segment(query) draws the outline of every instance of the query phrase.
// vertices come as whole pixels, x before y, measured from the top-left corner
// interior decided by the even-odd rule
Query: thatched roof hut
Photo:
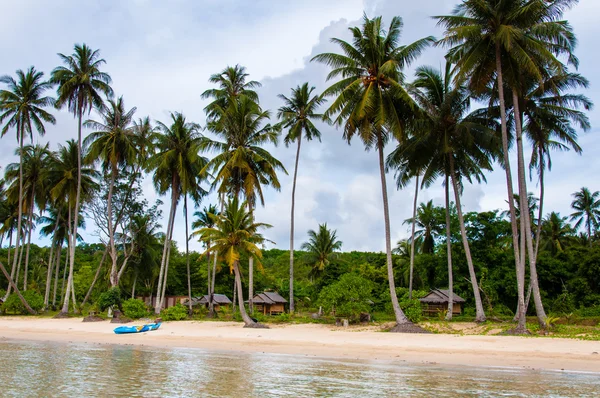
[[[258,294],[253,297],[253,302],[256,311],[260,311],[264,313],[262,314],[267,314],[271,315],[278,314],[285,312],[285,304],[287,304],[287,300],[280,295],[279,293],[275,292],[264,292]]]
[[[233,303],[226,295],[222,294],[213,294],[213,300],[212,300],[215,310],[218,310],[220,306],[227,306]],[[201,297],[192,297],[192,306],[200,305],[208,307],[210,299],[209,295],[205,295]],[[185,300],[184,305],[188,306],[188,300]]]
[[[427,295],[419,299],[422,305],[423,310],[426,314],[431,315],[435,314],[440,311],[446,311],[448,307],[450,290],[436,289],[432,289]],[[462,311],[462,306],[466,301],[455,293],[453,295],[453,314],[460,314]]]

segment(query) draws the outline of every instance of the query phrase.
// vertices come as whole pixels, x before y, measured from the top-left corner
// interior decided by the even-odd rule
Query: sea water
[[[87,344],[66,344],[17,341],[0,342],[0,397],[106,397],[111,396],[134,397],[345,397],[488,397],[547,396],[551,397],[600,396],[600,374],[499,368],[412,364],[403,362],[355,361],[286,355],[211,351],[196,349],[167,349],[128,346]]]

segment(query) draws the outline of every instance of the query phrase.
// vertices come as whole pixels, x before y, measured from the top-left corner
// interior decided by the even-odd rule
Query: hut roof
[[[213,294],[213,304],[224,305],[231,304],[232,302],[231,301],[226,295],[222,294]],[[209,297],[208,295],[204,295],[199,301],[200,304],[207,304],[209,301]]]
[[[449,290],[436,289],[432,289],[429,294],[424,297],[419,299],[420,302],[425,303],[437,304],[444,303],[448,303],[449,299]],[[466,301],[455,293],[453,295],[453,303],[463,303]]]
[[[287,303],[287,300],[280,295],[276,292],[265,292],[255,295],[253,299],[253,303],[258,304],[268,304]]]

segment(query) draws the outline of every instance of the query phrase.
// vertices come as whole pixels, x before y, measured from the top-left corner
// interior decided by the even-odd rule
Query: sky
[[[258,91],[262,108],[272,111],[272,122],[276,122],[276,113],[281,104],[278,94],[289,95],[292,88],[307,82],[321,92],[327,87],[327,67],[309,61],[316,54],[338,50],[329,38],[349,39],[349,27],[360,25],[364,13],[370,17],[382,15],[386,26],[393,16],[401,16],[404,22],[402,45],[430,35],[441,37],[442,33],[430,16],[448,14],[459,0],[326,0],[281,1],[271,0],[172,0],[166,1],[134,0],[122,1],[32,0],[4,3],[0,20],[0,35],[3,39],[0,74],[14,75],[15,71],[33,66],[47,74],[59,64],[57,53],[71,54],[74,43],[85,43],[101,52],[116,95],[123,95],[127,107],[137,106],[137,117],[149,115],[153,120],[168,121],[169,112],[180,111],[190,120],[204,125],[206,100],[200,98],[201,92],[212,87],[207,78],[228,66],[238,64],[245,66],[251,78],[263,84]],[[323,141],[303,142],[296,194],[296,249],[307,239],[307,231],[323,223],[336,230],[345,250],[384,251],[385,245],[381,189],[377,153],[365,151],[359,140],[348,145],[335,127],[319,123]],[[546,177],[546,209],[570,215],[571,194],[584,186],[598,191],[597,175],[600,171],[600,142],[597,138],[600,111],[592,110],[589,114],[592,125],[591,132],[580,132],[579,141],[585,152],[580,156],[573,153],[552,153],[553,169]],[[268,149],[285,165],[289,175],[280,174],[281,190],[267,189],[264,206],[256,210],[256,220],[274,225],[264,234],[280,249],[289,249],[291,194],[295,149],[282,144]],[[593,17],[600,12],[600,2],[584,0],[566,15],[580,40],[576,53],[580,60],[579,72],[591,81],[590,89],[584,93],[595,102],[600,98],[597,44],[600,28]],[[495,171],[487,174],[487,184],[466,185],[463,196],[464,211],[485,211],[506,208],[505,173],[497,166]],[[392,174],[387,174],[390,209],[392,244],[409,236],[408,226],[402,222],[411,216],[414,185],[397,192]],[[50,142],[52,149],[77,135],[77,122],[66,110],[54,111],[58,123],[47,127],[46,137],[35,137],[35,142]],[[431,47],[405,72],[410,81],[414,67],[422,65],[442,67],[444,49]],[[0,167],[17,160],[15,135],[13,131],[0,140]],[[159,198],[164,201],[162,226],[166,227],[169,197],[156,195],[150,179],[146,178],[143,184],[144,197],[151,203]],[[443,190],[440,182],[419,194],[419,202],[432,200],[439,205],[443,205]],[[180,204],[177,214],[174,238],[181,248],[185,241],[183,212]],[[94,224],[88,221],[87,229],[80,232],[87,242],[97,241]],[[536,176],[528,184],[529,191],[538,192]],[[212,193],[202,202],[201,207],[217,201]],[[35,232],[34,241],[41,244],[49,243]],[[190,249],[201,250],[201,243],[191,241]],[[394,148],[389,144],[386,153]]]

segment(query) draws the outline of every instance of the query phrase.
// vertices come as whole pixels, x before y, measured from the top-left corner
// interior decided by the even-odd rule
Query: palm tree
[[[571,221],[575,221],[575,229],[579,229],[584,224],[589,242],[590,247],[591,245],[592,232],[595,232],[600,227],[600,192],[596,191],[592,193],[587,187],[583,187],[578,191],[573,194],[574,199],[571,204],[571,206],[575,211],[570,215]]]
[[[289,131],[285,137],[284,142],[287,146],[292,142],[297,141],[297,149],[294,172],[292,192],[291,211],[290,242],[290,279],[289,283],[290,297],[289,306],[290,312],[294,313],[294,297],[293,293],[294,269],[294,217],[295,199],[298,165],[300,154],[301,144],[303,135],[306,140],[310,141],[315,138],[321,141],[321,132],[313,125],[313,120],[322,119],[323,115],[316,113],[318,107],[326,101],[317,95],[311,96],[316,87],[309,88],[308,83],[304,84],[293,89],[291,99],[281,94],[278,97],[284,101],[284,106],[280,107],[278,111],[278,118],[282,119],[281,126]]]
[[[3,124],[0,136],[4,137],[10,128],[15,128],[16,137],[20,147],[20,155],[24,155],[24,138],[27,133],[33,141],[33,126],[41,136],[45,134],[45,123],[55,124],[55,117],[43,109],[53,105],[54,101],[51,97],[44,96],[44,92],[51,87],[51,84],[43,80],[44,74],[31,67],[25,73],[21,70],[16,70],[17,80],[7,75],[0,77],[0,82],[6,85],[7,89],[0,90],[0,125]],[[18,199],[17,233],[15,243],[15,252],[11,272],[11,278],[14,278],[17,266],[19,246],[21,239],[21,226],[23,210],[23,201]],[[23,198],[23,160],[21,157],[19,168],[19,198]],[[10,293],[12,287],[9,283],[5,300]]]
[[[59,53],[58,55],[65,66],[59,66],[52,71],[51,82],[58,85],[57,89],[58,97],[56,103],[57,108],[67,107],[70,112],[78,119],[78,127],[77,156],[78,163],[77,172],[77,188],[76,195],[70,199],[75,201],[72,206],[73,212],[70,220],[76,220],[78,216],[81,198],[82,160],[82,119],[85,112],[89,113],[93,107],[101,110],[104,102],[101,94],[109,97],[113,96],[113,92],[110,86],[111,80],[110,76],[99,69],[106,61],[100,58],[99,50],[93,50],[85,44],[81,45],[75,44],[73,55],[67,56]],[[69,294],[72,282],[75,256],[77,229],[77,222],[71,228],[69,250],[70,261],[69,266],[69,282],[67,286],[67,292],[61,313],[66,314],[68,310]]]
[[[323,272],[335,255],[335,251],[340,251],[343,243],[337,239],[337,231],[328,229],[326,223],[324,224],[320,224],[317,233],[313,230],[308,231],[309,240],[301,245],[301,250],[307,251],[309,255],[307,262],[311,265],[312,268],[311,275],[317,275]]]
[[[27,214],[26,230],[27,238],[26,251],[23,278],[23,291],[27,290],[28,271],[31,237],[34,226],[34,208],[37,206],[40,212],[45,208],[48,195],[49,185],[47,179],[48,170],[52,155],[48,148],[49,144],[41,145],[27,145],[17,150],[17,153],[23,161],[21,166],[21,163],[11,163],[6,168],[5,177],[11,184],[7,193],[12,202],[24,201],[23,207]],[[15,283],[18,284],[20,268],[20,259],[16,272]],[[24,183],[21,191],[20,176],[23,176]],[[19,170],[22,166],[24,170]],[[19,192],[23,195],[19,197]]]
[[[59,261],[63,243],[67,235],[67,229],[66,222],[68,209],[65,202],[60,200],[53,200],[47,210],[48,216],[41,216],[38,220],[38,224],[46,224],[39,229],[42,236],[51,236],[51,248],[49,256],[44,303],[44,308],[47,308],[50,302],[50,294],[52,278],[55,262],[56,268],[55,287],[57,287],[58,277],[58,273],[60,266]],[[56,289],[53,296],[55,302]],[[52,165],[56,159],[52,159]]]
[[[403,222],[406,224],[411,224],[414,222],[420,229],[415,231],[414,235],[416,240],[419,242],[419,252],[431,254],[434,252],[435,244],[435,235],[440,232],[440,221],[437,207],[433,205],[433,200],[431,200],[426,203],[421,203],[418,208],[416,213],[416,217],[407,219]]]
[[[171,122],[169,126],[161,122],[156,122],[161,133],[156,135],[156,151],[148,161],[149,167],[154,170],[153,181],[156,189],[160,194],[164,194],[171,189],[171,205],[165,238],[159,275],[156,305],[155,309],[156,313],[160,313],[166,289],[171,242],[177,205],[181,196],[190,194],[193,187],[199,187],[200,179],[200,172],[203,167],[203,159],[200,155],[200,144],[203,138],[199,132],[200,126],[194,123],[187,122],[185,116],[180,113],[171,113]]]
[[[518,184],[521,199],[525,200],[527,192],[521,135],[521,123],[518,99],[523,91],[521,83],[524,76],[542,81],[546,70],[564,71],[564,65],[555,57],[565,54],[571,64],[577,65],[577,59],[572,55],[576,40],[571,27],[566,21],[559,21],[565,10],[577,2],[572,0],[556,0],[549,2],[542,0],[465,0],[448,16],[437,16],[438,24],[446,28],[445,37],[439,43],[453,46],[448,55],[449,59],[457,64],[458,73],[457,80],[469,80],[471,90],[475,93],[481,93],[495,76],[499,102],[504,160],[507,182],[509,206],[513,236],[520,308],[524,305],[524,284],[525,262],[520,260],[517,238],[517,221],[512,201],[513,189],[509,158],[507,119],[504,94],[506,88],[512,91],[517,144]],[[525,213],[521,225],[529,256],[531,279],[534,286],[534,299],[540,325],[545,327],[545,314],[537,286],[537,274],[530,228],[529,214]],[[503,79],[505,71],[508,75],[506,87]]]
[[[269,224],[256,223],[251,212],[246,210],[247,204],[234,197],[228,201],[223,212],[216,217],[216,226],[212,228],[204,228],[199,231],[203,240],[212,242],[214,251],[226,262],[234,273],[239,307],[245,327],[264,327],[251,319],[246,312],[244,305],[239,263],[240,258],[243,254],[254,258],[259,265],[262,253],[258,245],[268,241],[258,231],[262,228],[271,228]]]
[[[113,196],[114,186],[119,174],[119,168],[134,165],[137,155],[137,149],[132,122],[136,107],[127,111],[122,96],[115,100],[108,100],[108,105],[103,104],[99,110],[102,121],[87,120],[83,126],[96,130],[84,139],[84,145],[89,148],[89,155],[93,160],[101,160],[103,171],[110,174],[110,180],[107,201],[107,214],[109,246],[112,263],[110,275],[110,282],[112,287],[116,287],[119,283],[117,268],[118,254],[115,239],[115,220],[113,206]]]
[[[132,218],[131,227],[131,241],[133,249],[131,260],[134,275],[134,279],[132,285],[132,298],[135,298],[135,294],[136,286],[140,273],[144,274],[159,267],[157,259],[160,254],[162,233],[157,231],[162,227],[157,223],[154,214],[148,214],[144,215],[137,215]]]
[[[216,217],[220,214],[216,205],[211,204],[207,207],[205,206],[202,211],[196,211],[193,216],[197,218],[192,224],[192,228],[194,231],[191,236],[201,236],[200,230],[204,228],[215,228]],[[211,264],[210,260],[211,254],[211,241],[205,241],[207,256],[207,280],[209,303],[209,315],[214,317],[214,307],[213,302],[215,279],[217,257],[216,253],[213,257],[213,262],[212,273],[211,270]]]
[[[245,67],[238,65],[233,67],[228,66],[221,72],[210,76],[209,82],[219,85],[217,89],[208,89],[202,93],[201,98],[214,100],[208,105],[204,109],[207,114],[207,119],[210,121],[218,120],[221,116],[221,110],[228,108],[230,104],[244,97],[258,105],[259,100],[258,95],[254,90],[262,85],[256,81],[245,81],[249,75],[246,71]]]
[[[83,163],[80,155],[79,144],[73,140],[68,140],[64,146],[59,145],[57,153],[49,167],[48,174],[49,185],[52,186],[50,193],[51,199],[59,202],[63,200],[67,207],[66,226],[69,266],[69,274],[67,288],[61,313],[67,313],[71,293],[72,277],[74,262],[72,258],[74,250],[72,246],[76,244],[79,236],[78,234],[74,235],[74,241],[71,237],[76,227],[82,226],[83,218],[80,213],[79,207],[74,198],[80,197],[81,202],[88,201],[99,187],[96,181],[100,174],[93,168],[87,156],[83,153]]]
[[[209,150],[216,151],[217,155],[209,161],[203,171],[203,175],[210,173],[215,177],[212,186],[221,195],[230,195],[240,198],[243,194],[250,211],[254,209],[258,199],[264,207],[263,186],[270,186],[279,191],[281,187],[276,173],[280,170],[287,174],[286,170],[282,163],[270,154],[262,145],[269,144],[277,145],[279,133],[276,128],[266,123],[270,116],[269,111],[262,111],[258,105],[248,97],[242,96],[235,101],[231,102],[227,108],[223,108],[218,105],[213,109],[216,115],[213,121],[208,123],[208,129],[224,141],[206,140],[203,147]],[[250,256],[249,273],[249,297],[250,309],[252,312],[253,282],[253,264],[254,258]]]
[[[404,77],[402,71],[433,41],[432,37],[425,38],[408,45],[400,46],[399,42],[402,26],[402,18],[394,17],[387,32],[382,28],[382,17],[370,19],[365,15],[362,29],[358,27],[349,28],[354,38],[352,44],[336,38],[330,40],[340,46],[343,54],[325,53],[316,56],[312,59],[324,63],[333,68],[328,76],[328,80],[338,77],[342,78],[324,91],[324,96],[337,96],[325,114],[326,118],[335,115],[334,124],[344,127],[343,137],[349,144],[353,137],[358,135],[368,150],[374,147],[378,150],[382,191],[388,277],[391,299],[397,324],[402,325],[411,323],[400,308],[396,294],[392,261],[389,211],[383,152],[385,144],[393,137],[402,138],[404,131],[405,120],[413,116],[414,107],[411,99],[403,86]]]
[[[547,77],[542,84],[533,85],[522,97],[519,106],[528,121],[522,126],[533,147],[530,164],[530,171],[537,167],[539,178],[540,194],[539,199],[537,232],[535,236],[540,237],[544,198],[544,173],[546,168],[550,171],[552,167],[552,163],[550,154],[551,150],[567,151],[572,149],[579,154],[583,151],[577,142],[577,133],[572,124],[576,124],[584,131],[588,131],[591,127],[588,117],[579,108],[590,110],[593,105],[587,97],[579,94],[565,93],[565,91],[577,88],[588,88],[589,82],[582,76],[572,73],[566,73]],[[537,238],[535,249],[536,257],[538,252],[540,240]]]
[[[541,237],[544,242],[544,249],[549,250],[553,256],[562,251],[574,240],[575,235],[575,231],[568,222],[566,217],[561,217],[557,212],[552,212],[543,220]]]

